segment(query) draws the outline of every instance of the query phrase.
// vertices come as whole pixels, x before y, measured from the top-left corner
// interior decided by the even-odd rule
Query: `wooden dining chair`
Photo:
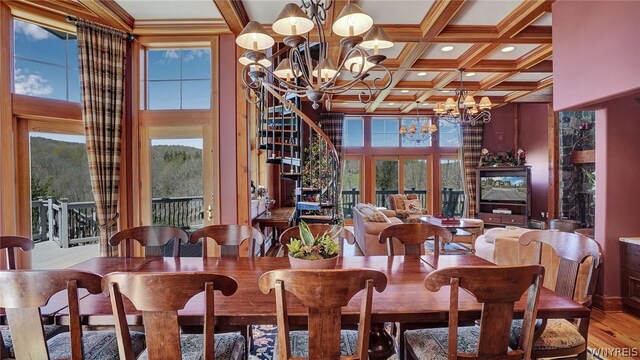
[[[275,288],[277,319],[277,359],[282,360],[305,358],[313,360],[322,360],[346,358],[368,360],[369,335],[373,290],[374,286],[379,293],[386,288],[387,280],[386,275],[379,271],[367,269],[345,269],[343,270],[276,270],[265,273],[259,279],[260,290],[267,295]],[[308,331],[289,331],[289,323],[287,309],[286,292],[292,293],[308,310]],[[353,296],[363,289],[358,330],[341,330],[341,308],[347,305]]]
[[[439,255],[439,242],[443,241],[450,242],[452,238],[451,232],[445,228],[437,225],[424,223],[410,223],[408,224],[394,224],[384,229],[379,235],[378,239],[381,244],[387,244],[387,252],[388,256],[394,256],[397,252],[394,248],[394,243],[393,239],[397,239],[404,247],[404,255],[411,256],[419,256],[424,253],[424,244],[428,238],[435,237],[433,250],[435,255]]]
[[[7,265],[8,270],[16,270],[17,266],[15,260],[19,250],[24,252],[31,251],[35,248],[35,244],[30,238],[19,236],[0,236],[0,249],[6,249]],[[15,355],[13,349],[11,333],[8,325],[2,325],[0,328],[0,359],[6,359],[13,358]],[[65,330],[64,326],[54,325],[44,325],[44,329],[45,339],[49,339]]]
[[[116,247],[123,242],[120,252],[123,257],[132,257],[133,255],[131,239],[137,241],[140,245],[144,246],[144,256],[149,257],[162,257],[164,254],[164,250],[168,243],[173,239],[172,253],[173,257],[180,257],[180,243],[188,241],[189,237],[187,233],[181,228],[170,226],[140,226],[122,230],[112,235],[109,239],[109,245]]]
[[[448,328],[437,328],[406,331],[405,336],[405,359],[465,359],[476,358],[485,360],[494,359],[507,360],[530,359],[539,297],[544,277],[544,268],[538,264],[524,266],[471,266],[443,268],[429,274],[425,277],[424,284],[428,291],[437,292],[444,286],[450,286],[450,306],[448,320]],[[458,327],[460,287],[464,290],[482,304],[479,326]],[[528,291],[519,342],[511,349],[509,345],[514,303],[520,300],[525,291]]]
[[[245,351],[245,339],[238,333],[214,334],[215,317],[214,310],[214,291],[219,290],[225,297],[235,293],[238,286],[235,280],[227,276],[200,272],[164,273],[123,273],[110,273],[103,278],[102,287],[109,292],[115,320],[120,360],[135,360],[136,355],[129,340],[129,334],[123,302],[123,296],[130,300],[134,307],[142,312],[147,348],[137,359],[163,360],[168,359],[203,359],[207,360],[220,359],[242,359]],[[178,311],[184,308],[188,301],[198,294],[204,292],[203,306],[204,314],[204,334],[181,334],[178,319]]]
[[[5,310],[11,332],[14,355],[16,359],[51,359],[94,360],[117,357],[118,351],[115,331],[82,331],[78,294],[78,289],[85,289],[91,294],[100,294],[102,290],[100,276],[89,272],[66,270],[26,270],[0,271],[0,304]],[[66,290],[68,297],[69,323],[69,332],[63,332],[47,340],[41,319],[40,307],[44,306],[55,293]],[[135,352],[140,353],[144,347],[144,334],[132,331],[130,340]]]
[[[19,249],[25,252],[33,250],[35,248],[35,244],[33,240],[29,238],[20,236],[0,236],[0,250],[6,249],[7,268],[10,270],[14,270],[17,269],[16,262],[16,251]]]
[[[253,258],[259,248],[259,256],[264,256],[264,238],[260,231],[250,226],[242,225],[210,225],[199,229],[193,232],[189,239],[189,243],[196,244],[202,239],[202,257],[208,257],[207,250],[206,239],[210,238],[218,244],[221,248],[221,257],[234,258],[238,258],[240,253],[240,248],[245,241],[250,240],[248,256]]]
[[[288,249],[287,245],[290,243],[291,239],[300,239],[300,233],[299,226],[295,226],[287,229],[281,234],[279,239],[280,249],[278,255],[288,256]],[[344,227],[340,227],[339,231],[334,234],[340,240],[340,254],[343,254],[344,245],[344,241],[351,245],[355,244],[355,237],[353,233]],[[307,224],[310,230],[315,237],[319,236],[326,232],[332,232],[332,230],[336,230],[335,225],[323,224]]]
[[[601,263],[601,247],[595,240],[579,234],[548,230],[528,232],[519,237],[519,243],[524,246],[535,246],[535,256],[539,264],[543,262],[543,244],[550,246],[558,257],[557,268],[554,290],[558,293],[574,300],[590,308],[597,284],[599,267]],[[585,360],[587,355],[588,333],[590,317],[578,319],[551,319],[547,321],[542,321],[536,332],[535,340],[533,344],[532,358],[565,357],[577,357]],[[514,332],[511,339],[512,343],[518,341],[517,331],[520,322],[514,320]],[[554,276],[553,272],[548,269],[547,276]]]

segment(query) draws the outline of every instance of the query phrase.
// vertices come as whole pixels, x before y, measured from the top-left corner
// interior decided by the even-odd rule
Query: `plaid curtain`
[[[121,126],[123,113],[126,48],[126,33],[89,22],[78,18],[77,27],[77,41],[82,93],[82,114],[85,130],[88,158],[92,187],[100,233],[100,256],[111,256],[115,255],[108,244],[108,239],[115,230],[118,217],[118,203],[121,148]]]
[[[336,149],[338,156],[338,166],[335,167],[337,172],[336,177],[338,183],[337,186],[337,192],[336,196],[338,200],[336,203],[338,207],[336,211],[341,220],[344,219],[342,208],[341,193],[342,195],[342,168],[343,164],[342,159],[342,143],[343,135],[344,113],[322,113],[319,122],[322,129],[333,144]]]
[[[461,154],[463,166],[463,173],[465,185],[466,205],[466,216],[472,218],[476,218],[476,169],[479,163],[482,149],[483,125],[470,126],[466,124],[462,126],[462,143]]]

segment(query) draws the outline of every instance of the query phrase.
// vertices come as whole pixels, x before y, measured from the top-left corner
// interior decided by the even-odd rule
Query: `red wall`
[[[620,295],[620,250],[618,237],[623,236],[640,236],[640,194],[637,180],[640,175],[640,163],[637,158],[640,151],[640,120],[638,114],[640,107],[633,98],[640,95],[640,21],[636,18],[640,11],[640,1],[591,1],[587,3],[577,1],[559,0],[553,4],[554,83],[554,109],[559,110],[574,110],[597,109],[596,116],[596,239],[603,247],[604,262],[602,266],[598,293],[603,295],[606,305],[609,298],[614,303]]]
[[[620,255],[619,238],[625,236],[640,236],[640,223],[638,219],[640,215],[640,191],[638,191],[638,177],[640,173],[640,162],[636,159],[640,151],[640,125],[638,113],[640,106],[629,96],[602,104],[605,108],[596,112],[596,238],[603,248],[604,262],[601,277],[601,288],[605,296],[620,296]]]
[[[531,166],[532,206],[532,218],[539,220],[546,220],[546,217],[541,216],[541,212],[548,213],[549,170],[548,126],[548,114],[549,108],[548,104],[519,104],[519,146],[525,150],[527,154],[526,163]]]
[[[236,87],[238,83],[236,79],[236,45],[233,35],[220,36],[219,47],[219,92],[220,120],[219,129],[220,151],[220,198],[221,224],[238,224],[237,211],[237,195],[238,191],[236,170],[237,166],[236,135]]]
[[[589,1],[559,0],[553,3],[553,27],[554,107],[557,111],[566,109],[575,110],[580,106],[600,102],[635,92],[640,89],[640,24],[638,17],[640,13],[640,1]]]
[[[548,146],[548,104],[527,103],[517,104],[511,103],[491,111],[492,121],[485,125],[483,139],[483,147],[494,153],[501,151],[508,151],[516,148],[515,131],[515,110],[517,106],[519,133],[517,146],[524,149],[527,154],[527,165],[531,165],[532,189],[532,201],[531,218],[539,220],[547,220],[541,216],[541,212],[548,212],[549,167],[548,162],[549,153]]]

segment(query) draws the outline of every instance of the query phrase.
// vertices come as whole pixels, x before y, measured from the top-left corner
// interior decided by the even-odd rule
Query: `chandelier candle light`
[[[373,18],[355,4],[347,3],[332,25],[332,32],[341,37],[340,45],[346,52],[340,64],[336,67],[328,56],[329,44],[325,36],[323,25],[327,12],[333,4],[334,0],[302,0],[301,5],[290,3],[285,6],[272,26],[272,31],[285,37],[283,41],[289,48],[287,57],[280,61],[274,71],[270,70],[271,62],[263,50],[271,48],[276,42],[256,20],[249,22],[236,39],[236,43],[247,50],[239,60],[244,66],[242,79],[247,88],[246,99],[251,102],[251,91],[257,92],[264,85],[278,91],[286,97],[291,94],[301,97],[307,97],[313,104],[313,109],[318,109],[321,102],[330,110],[332,96],[349,91],[357,85],[360,90],[358,97],[362,103],[367,103],[372,99],[374,92],[388,88],[392,80],[391,72],[380,64],[387,58],[378,51],[395,45],[383,29],[373,25]],[[315,28],[317,32],[318,59],[312,59],[309,33]],[[337,84],[341,69],[347,70],[347,78],[343,83]],[[382,72],[373,79],[367,79],[374,72]],[[371,50],[373,54],[369,54],[366,50]]]
[[[434,110],[437,119],[459,124],[469,124],[474,127],[478,122],[487,123],[491,121],[491,115],[488,110],[490,110],[492,105],[488,97],[482,97],[478,105],[472,96],[468,94],[467,89],[463,87],[463,75],[465,68],[460,68],[460,87],[455,90],[457,99],[448,98],[444,104],[439,102],[435,105]]]
[[[437,125],[429,117],[421,118],[419,114],[419,106],[420,102],[416,100],[416,115],[415,119],[411,119],[408,129],[406,125],[401,125],[399,132],[403,140],[404,139],[419,144],[430,139],[436,139]],[[418,133],[418,127],[420,130]]]

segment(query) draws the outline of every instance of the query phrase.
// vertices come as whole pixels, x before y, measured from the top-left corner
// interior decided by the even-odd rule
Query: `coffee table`
[[[458,224],[442,224],[433,220],[434,218],[428,214],[414,217],[420,222],[437,225],[448,229],[452,232],[453,238],[452,243],[458,243],[468,245],[468,249],[455,249],[445,250],[445,243],[440,241],[440,254],[450,253],[466,253],[475,254],[475,240],[479,234],[483,227],[483,223],[472,219],[460,219]]]

